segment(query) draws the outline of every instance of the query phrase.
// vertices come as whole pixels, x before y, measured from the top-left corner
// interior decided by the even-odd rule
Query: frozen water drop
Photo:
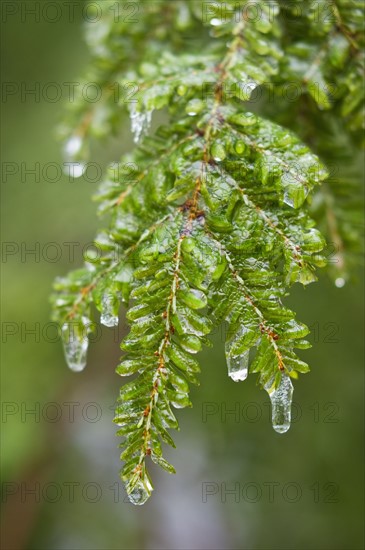
[[[211,148],[211,153],[213,157],[213,159],[217,162],[222,162],[226,157],[226,151],[224,145],[218,142],[214,142]]]
[[[228,370],[228,373],[231,379],[236,382],[243,381],[248,377],[249,349],[241,354],[242,355],[232,356],[230,355],[226,344],[226,358]]]
[[[238,140],[235,144],[235,150],[237,154],[243,154],[246,149],[245,143],[241,140]]]
[[[139,480],[133,489],[128,495],[130,502],[135,505],[143,505],[147,501],[150,496],[152,491],[152,487],[149,483],[147,488],[141,479]]]
[[[85,368],[89,341],[86,333],[78,334],[77,333],[78,328],[75,323],[65,323],[62,327],[62,338],[65,357],[68,367],[75,372],[80,372]]]
[[[272,424],[275,431],[280,434],[289,431],[291,420],[291,408],[293,392],[293,386],[289,376],[285,373],[283,373],[279,385],[275,390],[274,386],[274,380],[270,379],[268,383],[264,387],[268,393],[271,401],[272,411]]]
[[[301,184],[299,186],[296,176],[288,172],[283,174],[282,182],[284,187],[283,199],[284,203],[293,208],[299,208],[303,203],[307,197],[308,191],[305,186]]]
[[[152,111],[137,111],[136,103],[131,103],[130,111],[131,125],[131,129],[134,136],[135,143],[139,143],[140,140],[145,134],[148,130],[151,123],[152,115]]]
[[[183,96],[187,93],[188,89],[185,85],[179,85],[177,89],[177,92],[179,96]]]
[[[146,501],[148,499],[148,495],[146,491],[142,489],[139,485],[137,488],[136,486],[130,495],[129,494],[129,499],[132,504],[137,505],[143,505]]]
[[[57,307],[61,307],[67,305],[68,305],[68,300],[63,298],[58,298],[55,303],[55,304]]]
[[[342,277],[337,277],[335,281],[335,286],[338,288],[343,288],[345,286],[346,282],[346,280]]]
[[[259,85],[256,82],[252,81],[253,82],[249,82],[246,84],[246,88],[251,92]]]
[[[63,170],[65,174],[71,178],[78,178],[82,176],[84,172],[86,164],[85,162],[81,160],[81,152],[83,145],[83,139],[79,136],[71,136],[65,144],[64,149],[64,155],[65,161],[63,166]]]
[[[221,19],[217,18],[213,18],[210,20],[210,24],[213,26],[220,26],[224,23],[223,22]]]
[[[114,300],[112,294],[104,294],[102,298],[102,311],[100,321],[104,326],[109,327],[114,327],[118,325],[119,321],[118,316],[113,312],[114,306]]]
[[[199,99],[195,98],[190,100],[187,104],[185,109],[186,113],[190,116],[195,116],[198,114],[203,110],[204,106],[204,102]]]
[[[250,81],[252,82],[242,81],[244,82],[239,82],[238,85],[240,89],[240,98],[243,100],[249,100],[253,91],[257,88],[258,84],[256,82]]]
[[[289,191],[285,190],[284,192],[283,199],[284,203],[286,204],[292,208],[294,208],[295,201],[294,200],[292,195]]]
[[[65,144],[64,148],[64,152],[67,159],[74,159],[76,156],[81,150],[83,142],[82,143],[82,138],[79,136],[71,136]]]
[[[71,178],[78,178],[82,176],[85,170],[86,164],[83,162],[65,162],[64,165],[64,173]]]

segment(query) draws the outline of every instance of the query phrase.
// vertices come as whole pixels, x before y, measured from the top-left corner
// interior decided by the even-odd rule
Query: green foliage
[[[363,63],[360,2],[255,2],[255,15],[247,2],[139,2],[136,22],[127,22],[109,9],[115,2],[103,2],[104,18],[86,34],[94,57],[85,79],[97,82],[109,93],[92,108],[80,99],[74,106],[62,131],[69,141],[66,149],[74,162],[85,163],[91,140],[117,131],[128,109],[137,146],[121,159],[120,169],[110,168],[96,196],[101,214],[109,214],[107,224],[94,241],[104,254],[55,283],[54,318],[63,325],[66,357],[71,368],[79,371],[86,365],[87,335],[92,329],[92,303],[101,313],[101,322],[108,326],[117,325],[120,302],[126,306],[130,331],[121,346],[125,353],[116,371],[122,376],[134,376],[120,391],[115,420],[124,439],[122,476],[132,503],[141,504],[151,495],[152,485],[146,466],[147,456],[171,473],[175,469],[162,457],[161,442],[175,446],[168,430],[179,428],[172,408],[190,407],[189,384],[198,384],[199,365],[194,356],[210,341],[206,338],[213,328],[225,323],[227,364],[231,378],[242,381],[247,375],[250,349],[256,352],[249,366],[272,400],[274,428],[282,434],[290,425],[291,379],[310,370],[294,350],[306,348],[308,330],[282,302],[293,283],[307,284],[316,280],[315,268],[326,266],[325,239],[316,227],[337,247],[338,265],[331,268],[338,282],[349,278],[348,264],[357,250],[358,202],[346,196],[349,172],[318,187],[329,176],[323,162],[329,158],[329,136],[335,124],[344,137],[350,155],[361,132],[363,87],[359,72]],[[152,113],[162,109],[168,121],[148,136]],[[288,99],[289,90],[295,90],[295,98]]]

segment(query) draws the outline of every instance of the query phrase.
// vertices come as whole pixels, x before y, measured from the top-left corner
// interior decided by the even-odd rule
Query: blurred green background
[[[353,282],[338,290],[326,278],[306,289],[294,288],[290,300],[299,312],[298,317],[312,327],[313,348],[304,353],[313,370],[295,384],[293,426],[286,435],[278,435],[270,428],[268,397],[256,387],[254,375],[242,385],[227,379],[221,332],[214,335],[215,347],[202,354],[201,386],[192,392],[193,409],[178,412],[181,430],[176,437],[177,450],[167,450],[167,456],[178,469],[176,477],[151,469],[156,490],[149,502],[141,508],[130,505],[118,480],[119,460],[112,407],[121,381],[114,372],[120,352],[118,343],[126,329],[124,319],[118,332],[103,327],[101,339],[91,345],[89,366],[82,374],[73,374],[66,368],[59,339],[49,322],[50,310],[48,299],[54,277],[82,265],[82,248],[93,239],[98,223],[91,197],[97,186],[82,178],[70,183],[65,175],[53,184],[41,174],[46,163],[63,163],[61,148],[54,134],[64,108],[63,101],[52,102],[41,96],[48,82],[59,84],[76,81],[89,57],[82,38],[81,2],[75,2],[75,21],[70,22],[66,9],[56,23],[28,15],[22,22],[21,12],[3,15],[1,56],[3,89],[2,112],[2,222],[3,226],[2,301],[2,546],[3,550],[160,549],[330,549],[353,550],[363,548],[363,297],[360,282]],[[127,123],[123,133],[98,151],[98,158],[105,164],[133,146]],[[29,89],[39,83],[40,97],[21,94],[21,90]],[[39,162],[40,178],[24,173]],[[75,257],[71,262],[67,243],[74,243]],[[62,254],[53,261],[57,249]]]

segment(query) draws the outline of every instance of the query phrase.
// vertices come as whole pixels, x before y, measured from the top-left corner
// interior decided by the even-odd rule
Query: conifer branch
[[[292,27],[281,14],[294,10],[290,3],[257,1],[262,15],[255,19],[233,1],[213,3],[207,13],[202,0],[154,3],[142,0],[143,13],[134,26],[105,15],[101,34],[86,32],[93,55],[90,74],[105,92],[102,102],[91,107],[78,97],[62,128],[68,159],[81,164],[86,162],[90,143],[119,129],[128,112],[136,145],[131,153],[122,157],[123,174],[110,167],[96,196],[101,214],[109,213],[109,220],[94,241],[103,254],[55,282],[52,318],[61,324],[66,360],[73,371],[84,369],[95,306],[102,324],[109,327],[118,325],[120,304],[124,304],[130,331],[121,344],[124,354],[117,368],[118,375],[132,377],[120,390],[115,419],[122,440],[122,477],[131,502],[142,505],[153,492],[147,457],[172,474],[176,471],[163,456],[163,442],[175,447],[169,430],[179,428],[172,408],[190,407],[189,384],[198,384],[199,364],[194,356],[209,342],[208,333],[223,324],[227,327],[225,349],[229,377],[238,383],[254,372],[271,399],[273,428],[281,434],[289,429],[293,380],[310,369],[295,352],[310,347],[305,338],[309,331],[282,302],[295,282],[305,285],[316,280],[316,268],[326,268],[325,241],[319,228],[337,248],[336,286],[343,286],[357,252],[359,184],[354,185],[345,161],[339,182],[329,181],[325,163],[332,149],[333,119],[353,158],[353,139],[359,138],[364,94],[359,70],[364,64],[364,38],[356,0],[339,0],[331,5],[333,20],[319,24],[313,1],[306,4]],[[149,136],[152,114],[163,110],[168,121]],[[292,101],[284,101],[286,86],[298,84],[298,96]],[[262,100],[252,107],[255,90],[264,92]],[[132,100],[114,95],[122,90],[134,93]],[[273,92],[274,102],[267,101],[266,91]],[[186,42],[187,30],[197,41]]]

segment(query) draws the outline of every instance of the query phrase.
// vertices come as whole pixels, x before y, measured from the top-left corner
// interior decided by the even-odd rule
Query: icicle
[[[136,103],[131,103],[130,109],[131,127],[132,132],[134,135],[134,139],[135,143],[139,143],[140,140],[145,134],[148,130],[151,123],[152,115],[152,111],[137,111]]]
[[[68,367],[75,372],[81,372],[85,367],[89,340],[86,333],[86,327],[89,323],[88,318],[83,318],[84,327],[82,334],[78,335],[77,332],[78,327],[75,322],[65,323],[62,327],[62,337],[65,357]]]
[[[281,380],[279,385],[275,390],[274,385],[274,380],[270,379],[268,383],[264,387],[268,393],[271,401],[272,409],[272,423],[274,430],[278,433],[284,433],[289,430],[291,421],[291,408],[293,392],[293,386],[289,377],[286,373],[282,373]]]
[[[105,293],[102,298],[102,311],[100,321],[104,326],[109,327],[114,327],[118,325],[119,321],[118,316],[114,314],[113,310],[114,302],[112,294]]]
[[[227,343],[225,347],[226,351],[226,360],[228,369],[228,373],[231,379],[236,382],[243,381],[248,377],[249,349],[240,355],[232,356],[229,352],[229,347]]]
[[[80,155],[83,145],[83,139],[79,136],[71,136],[65,144],[64,147],[64,155],[65,161],[63,169],[65,174],[66,175],[72,178],[78,178],[82,176],[84,172],[86,164],[82,161],[80,161]]]

